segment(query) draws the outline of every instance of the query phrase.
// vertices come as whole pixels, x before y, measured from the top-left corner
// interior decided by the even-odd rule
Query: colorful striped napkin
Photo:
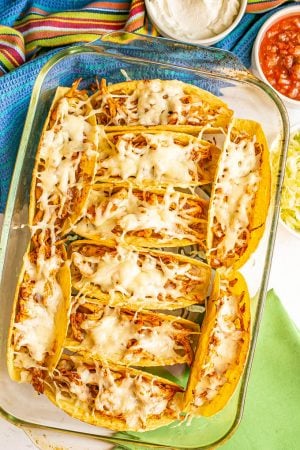
[[[289,0],[248,0],[247,12],[252,13],[262,13],[279,6],[287,2]],[[296,2],[300,0],[295,0]]]
[[[77,42],[88,42],[94,40],[99,34],[124,29],[128,31],[136,31],[143,34],[158,35],[157,31],[148,20],[145,11],[144,0],[134,0],[130,1],[122,0],[87,2],[83,0],[64,0],[39,0],[35,1],[15,0],[7,3],[0,13],[0,59],[0,76],[19,66],[36,55],[41,49],[67,45]],[[256,13],[266,11],[286,2],[288,0],[272,0],[262,1],[248,0],[247,12]],[[256,20],[253,16],[245,21],[238,27],[244,34],[245,30],[244,25],[248,26]],[[231,37],[239,36],[234,33]]]

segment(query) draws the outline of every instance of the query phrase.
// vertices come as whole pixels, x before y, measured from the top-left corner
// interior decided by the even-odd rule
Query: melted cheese
[[[28,374],[27,370],[36,367],[40,367],[38,364],[27,352],[23,351],[15,351],[14,354],[14,366],[18,368],[25,369],[23,372]]]
[[[87,118],[82,115],[81,107],[84,102],[79,103],[75,109],[71,99],[63,97],[59,102],[57,108],[57,118],[52,127],[44,132],[42,137],[38,163],[42,163],[37,174],[36,185],[41,191],[41,195],[37,201],[38,208],[44,212],[43,218],[34,228],[34,232],[38,229],[42,229],[46,227],[53,228],[56,218],[61,218],[64,212],[64,207],[67,201],[72,200],[72,194],[71,189],[76,186],[79,190],[83,188],[82,182],[77,179],[79,165],[84,152],[88,159],[97,154],[93,151],[94,145],[94,138],[95,132],[93,127],[88,123]]]
[[[117,235],[113,231],[118,224],[122,230],[121,241],[128,232],[136,232],[147,229],[151,229],[155,233],[162,235],[156,239],[163,243],[173,238],[186,238],[196,242],[197,237],[188,230],[192,219],[189,215],[189,209],[184,209],[188,200],[178,192],[174,191],[172,187],[168,187],[165,192],[162,199],[157,198],[153,205],[148,201],[138,198],[130,188],[123,190],[124,195],[117,195],[109,197],[104,191],[98,190],[92,190],[89,197],[87,208],[88,212],[91,206],[95,206],[95,214],[87,212],[84,219],[83,219],[74,227],[74,231],[84,235],[96,232],[99,238],[107,239],[112,238],[116,239]]]
[[[148,84],[138,83],[137,88],[132,96],[130,104],[137,101],[137,114],[140,120],[141,125],[157,125],[161,124],[163,125],[168,124],[168,119],[169,113],[177,113],[178,117],[183,119],[182,115],[184,106],[180,99],[184,96],[183,83],[176,81],[165,83],[160,80],[151,80]]]
[[[200,95],[190,95],[185,94],[185,83],[177,80],[166,80],[153,79],[155,80],[138,81],[135,90],[130,94],[123,93],[119,94],[115,92],[98,95],[96,105],[94,112],[102,115],[106,117],[107,121],[106,125],[142,125],[147,126],[173,124],[180,125],[186,124],[195,125],[203,125],[214,122],[217,115],[222,113],[222,107],[218,106],[213,109],[209,103],[201,99]],[[115,106],[113,114],[107,112],[110,108],[111,103]]]
[[[27,347],[34,360],[42,362],[48,349],[50,348],[54,340],[55,331],[53,328],[53,319],[46,308],[44,306],[37,304],[33,301],[27,301],[26,306],[31,315],[24,320],[15,324],[15,333],[18,348]]]
[[[101,163],[100,167],[105,177],[118,177],[123,180],[133,177],[139,182],[153,180],[157,183],[186,183],[198,181],[197,164],[201,157],[201,147],[199,141],[195,141],[191,139],[183,144],[176,143],[176,135],[168,134],[149,134],[145,133],[135,134],[128,133],[119,136],[112,154],[106,150],[101,150],[101,143],[99,157]],[[146,140],[146,143],[142,145],[136,145],[134,141],[136,137],[140,136]],[[194,157],[193,152],[198,155]]]
[[[217,181],[212,206],[214,222],[221,226],[222,234],[222,238],[217,247],[217,252],[223,255],[223,259],[236,248],[244,245],[247,239],[243,234],[248,235],[248,229],[252,212],[253,204],[259,184],[260,176],[260,155],[255,155],[255,137],[251,140],[244,138],[237,144],[229,141],[221,157],[220,166],[222,168]]]
[[[101,317],[97,319],[86,319],[81,325],[81,329],[85,330],[85,338],[81,345],[89,349],[92,353],[96,353],[105,359],[108,359],[117,363],[120,361],[134,364],[138,364],[142,358],[154,359],[166,359],[179,357],[176,350],[184,348],[175,342],[178,332],[172,322],[164,321],[159,325],[148,326],[135,323],[132,319],[117,308],[111,308],[107,306],[103,308]]]
[[[58,101],[56,109],[56,119],[50,129],[46,130],[43,134],[36,164],[36,186],[38,190],[37,209],[43,212],[43,216],[31,229],[35,244],[40,243],[37,252],[35,264],[31,261],[27,254],[24,259],[25,279],[25,287],[28,294],[26,301],[22,300],[18,321],[14,325],[14,344],[17,357],[15,364],[23,364],[28,365],[28,357],[36,363],[44,364],[46,356],[52,354],[56,336],[55,319],[58,307],[63,300],[63,294],[62,289],[56,278],[59,269],[62,263],[61,257],[57,255],[54,243],[57,239],[56,219],[64,213],[64,207],[66,202],[73,199],[71,190],[74,186],[83,189],[82,180],[77,180],[77,173],[83,151],[88,159],[93,157],[93,128],[84,116],[82,108],[85,102],[64,97]],[[47,242],[50,247],[50,257],[48,253],[49,249],[42,243]],[[23,360],[20,355],[27,357]],[[50,118],[54,117],[53,111]]]
[[[56,275],[61,263],[61,259],[55,254],[46,260],[42,246],[38,254],[37,265],[33,264],[29,259],[27,254],[24,259],[25,273],[34,284],[23,308],[20,321],[14,323],[14,338],[16,351],[27,350],[31,358],[37,362],[43,363],[47,354],[51,354],[56,334],[55,325],[55,317],[58,306],[63,299],[63,293],[61,287],[56,279]],[[30,285],[28,284],[27,290]]]
[[[179,264],[175,262],[164,263],[163,260],[150,254],[144,254],[142,258],[138,252],[131,249],[128,249],[118,246],[116,255],[108,252],[100,258],[96,256],[85,256],[77,252],[72,253],[72,262],[78,269],[81,275],[81,279],[78,286],[80,289],[88,283],[98,286],[102,292],[107,293],[113,299],[117,293],[125,296],[129,303],[138,303],[147,306],[147,303],[154,303],[165,302],[169,299],[176,299],[185,295],[184,285],[192,281],[198,281],[200,285],[207,278],[207,271],[201,270],[200,266],[190,274],[191,266],[189,263]]]
[[[178,412],[177,405],[168,391],[166,391],[156,384],[155,380],[150,380],[134,373],[128,372],[122,372],[122,376],[117,380],[119,372],[115,372],[107,367],[102,367],[95,362],[95,372],[90,372],[84,364],[77,365],[76,372],[80,378],[80,383],[72,381],[69,384],[69,388],[73,395],[87,405],[87,400],[92,409],[111,417],[123,417],[129,429],[141,429],[145,426],[147,421],[154,416],[163,415],[167,407],[173,412]],[[92,399],[87,384],[95,384],[100,387],[96,398]],[[57,400],[59,401],[63,396],[63,392],[57,388]]]
[[[129,428],[139,428],[141,423],[146,424],[147,419],[154,415],[162,415],[168,405],[168,399],[163,396],[161,390],[154,384],[146,383],[143,379],[138,377],[134,378],[127,376],[118,383],[111,377],[107,377],[102,373],[103,380],[106,388],[100,391],[95,401],[95,409],[99,411],[105,412],[109,411],[108,415],[113,417],[119,414],[123,415]]]
[[[194,404],[198,407],[211,400],[216,396],[221,388],[227,381],[226,373],[229,368],[236,363],[239,353],[242,336],[242,332],[236,327],[236,319],[238,319],[238,308],[237,304],[240,298],[229,294],[220,297],[218,311],[214,326],[211,332],[209,345],[206,358],[205,363],[199,371],[202,375],[200,380],[197,384],[195,390],[195,397]]]

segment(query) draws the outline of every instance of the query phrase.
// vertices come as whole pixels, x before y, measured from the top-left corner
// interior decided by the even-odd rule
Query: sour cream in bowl
[[[162,36],[189,43],[207,46],[213,45],[221,40],[235,28],[243,17],[247,4],[247,0],[145,0],[148,15]]]
[[[300,108],[300,5],[295,5],[281,9],[270,17],[261,28],[254,43],[252,54],[252,67],[255,74],[265,82],[272,86],[277,92],[288,107],[296,108]]]

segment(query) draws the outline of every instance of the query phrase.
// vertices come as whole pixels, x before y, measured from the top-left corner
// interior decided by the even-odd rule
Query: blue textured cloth
[[[215,47],[230,51],[237,55],[244,65],[249,69],[251,62],[251,53],[253,44],[259,30],[265,21],[272,15],[276,12],[290,5],[290,4],[281,6],[273,10],[263,14],[245,14],[237,28],[233,30],[230,34],[221,41],[215,45]]]
[[[0,213],[5,208],[9,186],[26,115],[34,82],[41,68],[58,49],[53,49],[0,78],[0,121],[1,125],[0,132]],[[262,15],[246,14],[237,29],[216,46],[220,48],[233,51],[239,57],[245,66],[249,67],[250,61],[251,49],[258,30],[262,24],[273,12]],[[41,7],[51,12],[79,8],[88,3],[84,0],[42,0],[36,1],[24,0],[2,1],[0,5],[0,23],[11,27],[16,20],[31,6]]]

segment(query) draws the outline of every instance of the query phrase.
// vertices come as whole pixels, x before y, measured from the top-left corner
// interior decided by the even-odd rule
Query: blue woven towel
[[[34,82],[41,68],[53,54],[60,49],[53,49],[48,52],[25,64],[14,71],[0,77],[0,121],[1,125],[0,132],[0,212],[3,212],[6,202],[11,178],[22,131]],[[251,49],[258,30],[262,24],[275,10],[263,15],[246,14],[237,29],[217,45],[217,47],[233,51],[242,61],[248,68],[250,64]],[[28,0],[16,0],[9,2],[9,6],[0,9],[0,23],[11,26],[20,15],[31,6],[43,6],[47,5],[48,12],[60,11],[64,9],[80,8],[87,3],[83,0],[78,1],[64,0],[51,0],[47,1],[43,0],[36,2]]]

